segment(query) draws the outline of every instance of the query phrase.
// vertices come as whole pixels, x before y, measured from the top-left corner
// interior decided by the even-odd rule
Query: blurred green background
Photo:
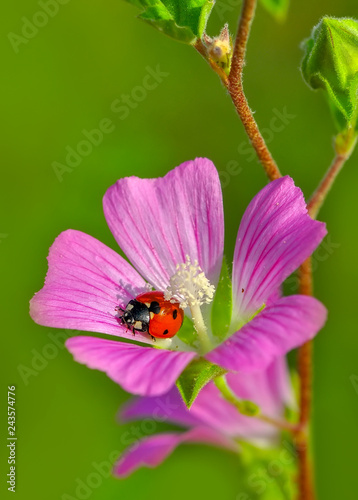
[[[116,246],[103,217],[101,201],[106,188],[125,175],[160,176],[183,161],[204,155],[215,161],[223,182],[226,223],[226,254],[231,258],[239,221],[249,200],[267,181],[250,150],[244,131],[219,80],[193,49],[175,42],[136,19],[137,9],[120,0],[71,0],[60,5],[58,11],[16,54],[8,38],[9,31],[21,36],[25,18],[31,19],[44,9],[34,0],[8,3],[1,16],[2,84],[2,160],[0,244],[1,267],[2,387],[1,436],[1,497],[6,492],[6,386],[17,385],[17,499],[44,500],[74,498],[78,480],[86,481],[95,470],[93,463],[109,462],[111,456],[126,446],[125,432],[135,432],[130,425],[120,427],[114,418],[118,408],[129,396],[103,374],[74,363],[71,356],[48,336],[56,331],[35,325],[28,315],[28,300],[43,284],[49,247],[60,232],[70,227],[87,232],[116,250]],[[356,250],[358,158],[357,150],[343,171],[320,215],[328,224],[329,238],[315,257],[315,291],[329,309],[329,321],[315,342],[314,442],[319,499],[357,499],[358,382],[354,388],[354,375],[358,376],[356,296],[357,282]],[[311,92],[303,82],[298,69],[301,57],[299,45],[322,15],[357,16],[357,0],[293,0],[286,24],[278,24],[259,6],[248,49],[244,84],[250,104],[283,173],[291,175],[308,197],[332,159],[333,124],[322,95]],[[107,476],[83,498],[98,500],[148,498],[248,500],[261,497],[242,495],[247,486],[234,455],[203,446],[182,446],[157,470],[142,469],[124,482]],[[112,119],[115,128],[70,172],[65,172],[61,183],[51,167],[54,161],[65,164],[66,146],[74,148],[84,139],[82,131],[95,129],[104,118]],[[111,109],[111,103],[141,86],[149,68],[158,67],[168,74],[122,121]],[[208,25],[208,33],[215,36],[226,20],[234,31],[240,5],[238,0],[219,0]],[[279,132],[270,132],[270,120],[285,110],[291,116]],[[25,382],[18,370],[33,369]],[[240,174],[228,175],[228,167],[240,167]]]

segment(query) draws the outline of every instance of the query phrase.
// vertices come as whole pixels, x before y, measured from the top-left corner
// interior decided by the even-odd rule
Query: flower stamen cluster
[[[178,301],[183,309],[210,303],[213,300],[215,292],[215,288],[210,282],[196,260],[192,263],[190,258],[187,254],[185,263],[176,264],[176,272],[170,279],[170,284],[164,293],[165,299]]]
[[[170,279],[170,284],[164,293],[165,299],[178,301],[183,309],[189,307],[196,332],[197,332],[203,352],[208,352],[211,348],[211,343],[208,336],[207,326],[205,324],[200,307],[205,304],[209,304],[213,300],[215,292],[215,288],[210,282],[196,260],[192,263],[188,254],[184,263],[177,264],[175,273]]]

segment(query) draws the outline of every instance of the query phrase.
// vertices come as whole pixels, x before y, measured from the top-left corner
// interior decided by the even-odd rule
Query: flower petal
[[[189,411],[185,406],[181,397],[176,387],[164,395],[156,397],[146,397],[134,398],[121,407],[119,417],[121,422],[126,422],[148,418],[161,422],[171,422],[184,426],[208,426],[230,437],[240,438],[260,446],[269,446],[278,437],[277,429],[263,421],[238,414],[237,409],[222,397],[215,385],[211,382],[201,391]],[[282,417],[285,406],[292,406],[292,392],[285,358],[279,357],[265,370],[245,374],[235,373],[228,373],[226,377],[230,387],[239,398],[251,400],[260,406],[263,413],[274,418]]]
[[[141,179],[134,177],[121,179],[106,192],[103,202],[106,220],[118,244],[138,271],[158,290],[165,290],[169,283],[169,278],[175,273],[176,265],[185,262],[187,254],[192,262],[196,259],[210,281],[215,285],[218,280],[221,268],[224,240],[224,228],[222,194],[218,174],[212,162],[207,159],[199,158],[182,164],[162,178],[152,179]]]
[[[124,307],[134,297],[147,289],[145,282],[137,272],[118,254],[94,238],[82,232],[73,230],[67,230],[58,236],[50,249],[48,259],[49,267],[44,286],[32,299],[30,303],[30,315],[35,322],[44,326],[99,332],[118,336],[133,339],[133,333],[118,323],[116,306]],[[149,336],[139,334],[136,338],[145,343],[153,343]]]
[[[126,422],[148,418],[161,422],[168,422],[178,424],[185,427],[201,425],[203,423],[200,419],[195,417],[192,412],[187,409],[177,388],[173,387],[168,393],[155,397],[137,397],[133,398],[121,406],[118,416],[120,422]]]
[[[91,337],[80,336],[71,338],[66,341],[66,347],[73,355],[75,360],[92,368],[103,371],[113,380],[120,385],[127,391],[134,394],[153,396],[166,393],[175,383],[179,375],[190,361],[197,355],[193,352],[177,352],[132,344]]]
[[[184,433],[165,433],[156,435],[143,439],[125,451],[114,468],[114,474],[120,477],[126,477],[139,468],[144,467],[154,468],[163,462],[174,450],[179,445],[183,443],[205,443],[228,449],[237,452],[239,447],[235,442],[227,438],[218,432],[208,428],[201,427],[190,430]]]
[[[250,400],[259,405],[264,414],[273,417],[283,417],[284,407],[295,407],[295,402],[287,364],[285,357],[282,356],[274,359],[267,369],[244,374],[229,372],[226,376],[229,385],[238,398]]]
[[[306,204],[301,190],[295,186],[293,180],[287,176],[270,183],[256,195],[249,205],[242,219],[238,233],[234,255],[233,274],[233,281],[234,309],[238,318],[249,318],[266,302],[268,298],[279,286],[315,249],[326,234],[325,224],[311,219],[307,212]]]
[[[313,338],[324,325],[327,313],[325,307],[316,298],[300,295],[280,298],[274,305],[268,306],[243,327],[222,344],[205,356],[209,360],[229,370],[246,372],[264,369],[277,357],[285,354],[292,349]]]

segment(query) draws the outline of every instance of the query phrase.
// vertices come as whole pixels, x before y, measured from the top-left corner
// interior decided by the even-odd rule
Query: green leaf
[[[261,0],[261,3],[266,10],[279,22],[284,22],[286,19],[289,6],[289,0]]]
[[[126,0],[131,3],[143,11],[138,17],[168,36],[181,42],[189,44],[194,43],[197,38],[201,38],[204,32],[210,14],[216,0]]]
[[[192,361],[183,372],[177,381],[177,386],[187,407],[190,408],[203,387],[212,380],[227,372],[219,366],[213,364],[203,358],[200,358]]]
[[[310,38],[303,43],[305,54],[302,64],[302,73],[305,80],[312,89],[323,89],[329,102],[335,123],[340,132],[350,129],[357,129],[358,107],[358,23],[355,19],[343,18],[339,19],[325,16],[313,30]]]
[[[211,323],[213,335],[220,340],[225,340],[230,325],[232,312],[232,285],[228,267],[225,259],[224,258],[220,277],[212,306],[211,319]]]

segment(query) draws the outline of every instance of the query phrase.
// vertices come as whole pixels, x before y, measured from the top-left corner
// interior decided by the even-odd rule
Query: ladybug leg
[[[156,342],[156,338],[149,333],[148,329],[148,325],[145,325],[143,330],[141,331],[148,333],[148,334],[154,342],[155,340]]]
[[[128,331],[129,329],[132,333],[134,337],[136,332],[135,329],[133,326],[133,325],[127,325]]]

